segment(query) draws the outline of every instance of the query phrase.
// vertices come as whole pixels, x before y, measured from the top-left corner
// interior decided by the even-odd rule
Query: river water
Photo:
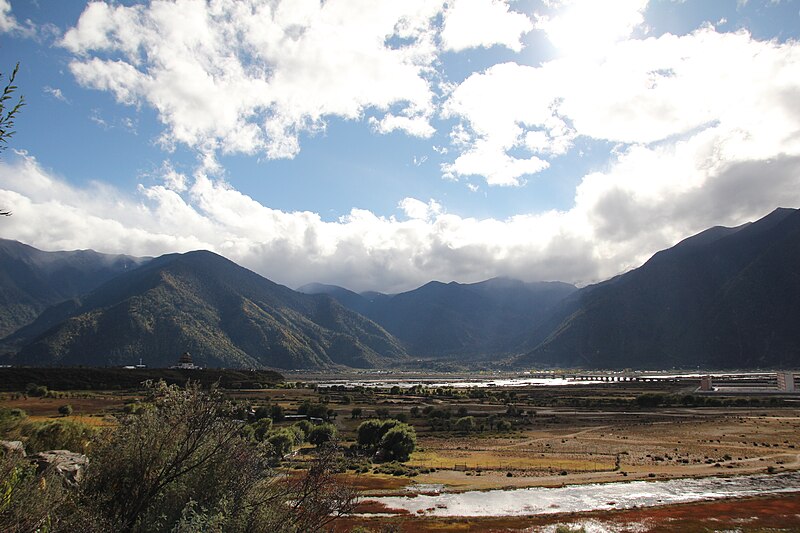
[[[726,478],[718,477],[691,479],[678,479],[659,481],[639,481],[567,486],[556,488],[536,488],[464,492],[429,495],[397,496],[365,498],[380,503],[391,509],[429,516],[458,517],[518,516],[617,509],[625,509],[726,498],[794,492],[800,492],[800,472],[782,474],[742,476]]]
[[[336,385],[344,385],[348,387],[362,386],[368,388],[390,388],[396,385],[402,389],[410,388],[419,385],[429,388],[451,387],[459,389],[468,388],[539,386],[555,386],[589,384],[600,385],[606,382],[585,381],[559,378],[505,378],[478,380],[455,379],[398,379],[376,380],[334,380],[317,382],[317,387],[328,387]]]

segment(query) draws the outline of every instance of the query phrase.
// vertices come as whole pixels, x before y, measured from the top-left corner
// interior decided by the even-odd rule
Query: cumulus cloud
[[[445,11],[441,35],[442,46],[445,50],[457,52],[472,48],[480,47],[489,48],[495,45],[501,45],[518,52],[522,50],[521,36],[533,29],[533,22],[524,14],[511,11],[506,0],[452,0]]]
[[[800,205],[800,156],[786,155],[769,159],[722,163],[716,146],[725,139],[712,133],[677,146],[639,147],[622,153],[607,172],[586,175],[577,190],[572,210],[519,215],[505,219],[479,219],[451,214],[436,200],[402,199],[397,216],[381,216],[359,208],[335,221],[323,221],[318,214],[304,211],[288,212],[269,208],[209,174],[203,164],[190,176],[178,173],[167,163],[161,168],[161,180],[130,195],[98,182],[79,189],[42,168],[34,158],[22,154],[0,164],[0,205],[12,208],[15,214],[3,222],[4,235],[47,250],[89,248],[105,252],[150,255],[198,249],[213,250],[277,282],[295,287],[311,281],[340,284],[355,290],[403,291],[433,280],[471,282],[502,275],[528,280],[559,280],[582,283],[603,279],[638,265],[656,251],[717,223],[734,225],[763,216],[777,205]],[[688,174],[679,187],[668,186],[674,172],[705,167],[705,171]],[[651,182],[639,179],[644,170],[662,170]]]
[[[430,76],[436,50],[433,20],[442,3],[417,0],[399,2],[295,1],[278,2],[221,0],[209,3],[201,0],[184,0],[179,2],[153,1],[145,5],[127,6],[95,1],[87,6],[75,27],[66,32],[59,44],[76,55],[69,68],[82,85],[113,93],[120,103],[153,106],[167,129],[161,142],[168,146],[180,143],[205,150],[251,153],[262,152],[271,158],[291,158],[300,150],[299,135],[323,130],[326,116],[360,120],[367,109],[382,114],[374,128],[383,133],[398,130],[425,137],[433,132],[428,121],[433,112]]]
[[[630,146],[660,142],[670,144],[711,131],[724,138],[725,158],[720,164],[750,158],[763,159],[785,153],[798,153],[799,110],[792,102],[800,93],[800,43],[755,40],[747,32],[719,33],[708,26],[685,36],[664,35],[658,38],[632,39],[617,43],[602,60],[578,55],[557,59],[536,67],[510,63],[500,64],[470,76],[454,90],[443,108],[443,116],[460,119],[451,136],[461,152],[454,162],[442,166],[446,177],[481,175],[492,185],[516,185],[524,183],[524,176],[547,168],[547,161],[569,151],[578,136]]]
[[[594,0],[562,0],[551,3],[557,9],[553,15],[537,15],[535,27],[544,31],[555,47],[563,54],[601,55],[613,44],[627,37],[644,22],[644,12],[649,0],[616,0],[612,2],[598,2]]]

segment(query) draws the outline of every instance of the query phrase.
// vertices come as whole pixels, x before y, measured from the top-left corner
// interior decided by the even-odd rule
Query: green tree
[[[276,404],[271,406],[270,411],[270,416],[274,422],[281,422],[284,418],[284,413],[283,409],[280,405]]]
[[[392,419],[388,420],[369,419],[361,423],[357,429],[357,441],[360,446],[366,449],[371,450],[377,448],[386,432],[400,422]]]
[[[72,414],[73,410],[72,406],[70,404],[66,404],[59,407],[58,410],[59,413],[64,416],[68,416]]]
[[[388,430],[382,437],[379,447],[384,459],[390,461],[394,460],[403,462],[408,460],[416,447],[416,434],[414,428],[408,425],[400,423]]]
[[[356,407],[351,410],[351,418],[354,419],[359,418],[361,417],[363,413],[363,409],[359,407]]]
[[[272,428],[272,419],[267,417],[257,420],[252,426],[254,431],[253,434],[254,438],[258,441],[264,441]]]
[[[456,421],[455,425],[456,431],[468,433],[475,430],[476,426],[475,418],[472,416],[467,416],[460,418]]]
[[[316,446],[319,446],[331,441],[336,437],[337,431],[335,427],[331,424],[326,423],[314,427],[308,435],[308,441]]]

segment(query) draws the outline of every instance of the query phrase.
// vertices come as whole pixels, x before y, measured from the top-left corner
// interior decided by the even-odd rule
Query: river
[[[780,474],[653,481],[639,481],[581,485],[572,485],[555,488],[535,488],[445,493],[430,495],[421,494],[406,496],[368,497],[364,500],[377,502],[393,510],[404,510],[417,515],[448,517],[518,516],[633,508],[727,498],[795,492],[800,492],[800,471]]]

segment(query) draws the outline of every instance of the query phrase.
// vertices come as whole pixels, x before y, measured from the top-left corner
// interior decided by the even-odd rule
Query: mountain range
[[[432,282],[402,294],[358,293],[334,285],[308,284],[294,292],[207,250],[149,258],[99,254],[92,251],[44,252],[14,241],[0,240],[0,355],[0,362],[21,365],[82,365],[109,366],[144,361],[151,366],[171,366],[187,350],[201,366],[249,368],[293,368],[414,366],[426,361],[495,364],[518,368],[543,367],[637,368],[710,367],[714,368],[800,367],[800,210],[778,209],[760,220],[733,228],[714,227],[654,255],[643,266],[606,281],[581,288],[562,282],[528,283],[503,277],[472,284]]]

